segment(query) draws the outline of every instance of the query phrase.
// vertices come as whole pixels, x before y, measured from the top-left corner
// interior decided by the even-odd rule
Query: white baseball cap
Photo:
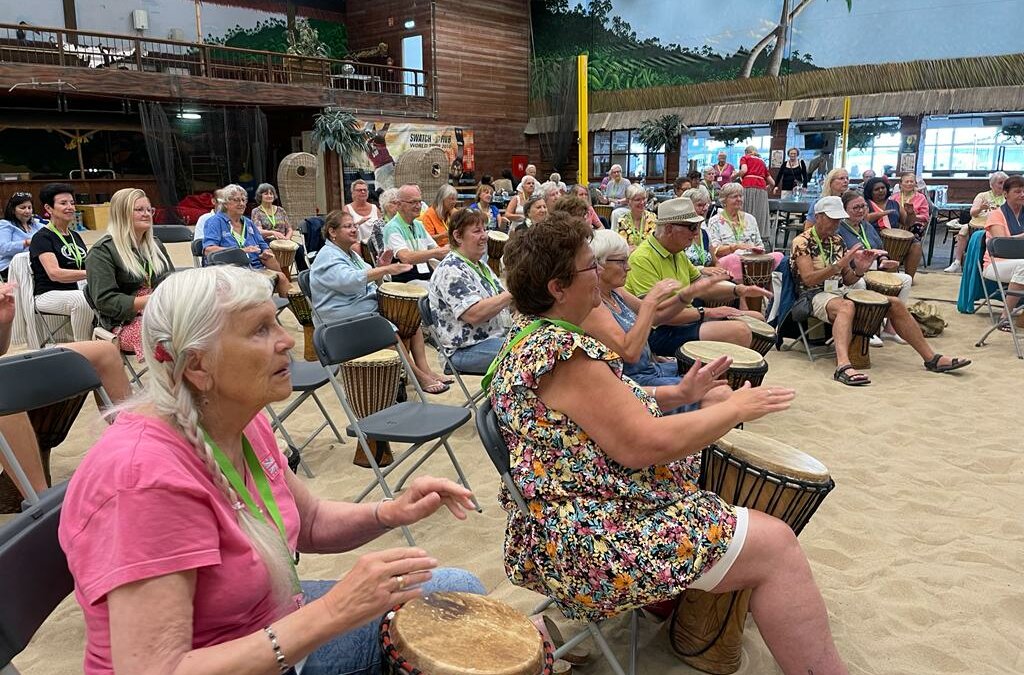
[[[838,219],[848,218],[849,216],[844,207],[841,198],[837,196],[828,196],[820,199],[815,203],[814,210],[814,214],[823,214],[831,218]]]

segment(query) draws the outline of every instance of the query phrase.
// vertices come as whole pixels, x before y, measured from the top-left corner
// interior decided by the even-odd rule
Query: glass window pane
[[[592,170],[592,178],[599,182],[609,171],[611,164],[611,159],[609,155],[594,155],[592,161],[593,165]]]
[[[876,149],[873,156],[871,166],[877,172],[888,171],[887,167],[898,167],[898,149],[894,148],[890,149],[883,148],[881,149]]]
[[[1005,154],[1003,160],[1002,170],[1008,172],[1020,172],[1024,171],[1024,146],[1013,144],[1005,145]]]
[[[635,130],[630,133],[630,152],[635,153],[645,153],[647,150],[646,146],[641,142]]]
[[[847,154],[846,166],[848,167],[850,178],[859,179],[864,170],[872,167],[872,150],[870,147],[866,149],[850,149]]]
[[[629,156],[629,167],[628,176],[640,178],[647,176],[646,155],[644,154],[633,154]]]
[[[956,144],[975,142],[989,143],[994,142],[996,133],[998,132],[998,127],[966,127],[956,129],[954,136]]]
[[[612,133],[612,153],[625,153],[628,151],[629,141],[629,131],[616,131]]]
[[[608,132],[599,132],[594,134],[594,146],[593,150],[595,154],[606,154],[610,153],[611,143],[611,134]]]
[[[945,129],[928,129],[926,133],[926,139],[927,141],[934,131],[934,136],[930,141],[937,144],[952,144],[953,141],[954,129],[947,128]]]
[[[888,147],[886,146],[899,147],[901,140],[901,135],[897,132],[892,134],[884,134],[877,136],[874,140],[874,147]]]
[[[958,171],[966,171],[974,169],[974,149],[972,145],[953,146],[952,157],[952,169]]]
[[[660,180],[664,176],[665,162],[665,153],[653,153],[648,156],[648,174],[651,178]]]
[[[629,160],[629,156],[624,154],[613,154],[611,157],[611,165],[618,164],[623,168],[624,172],[626,172],[628,168]]]

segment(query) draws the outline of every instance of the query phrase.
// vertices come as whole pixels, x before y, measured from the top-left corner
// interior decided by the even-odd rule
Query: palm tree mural
[[[766,74],[770,76],[776,76],[780,74],[792,22],[815,0],[800,0],[796,7],[791,10],[792,0],[783,0],[783,6],[779,22],[775,29],[755,44],[748,55],[740,74],[740,78],[750,78],[756,61],[760,55],[769,45],[774,44]],[[852,10],[852,0],[846,0],[848,11]]]

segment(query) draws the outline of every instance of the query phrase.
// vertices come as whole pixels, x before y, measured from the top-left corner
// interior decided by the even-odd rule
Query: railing
[[[38,64],[97,69],[101,68],[274,84],[308,85],[332,89],[424,98],[428,96],[426,72],[418,70],[317,57],[307,57],[233,47],[57,28],[0,23],[0,62]]]

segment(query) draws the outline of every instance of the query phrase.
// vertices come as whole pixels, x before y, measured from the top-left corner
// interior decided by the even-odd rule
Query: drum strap
[[[491,363],[481,383],[482,389],[488,390],[501,360],[514,348],[527,337],[545,324],[554,325],[568,331],[579,334],[585,334],[584,330],[578,326],[569,322],[557,319],[540,318],[533,321],[522,329],[508,342]]]

